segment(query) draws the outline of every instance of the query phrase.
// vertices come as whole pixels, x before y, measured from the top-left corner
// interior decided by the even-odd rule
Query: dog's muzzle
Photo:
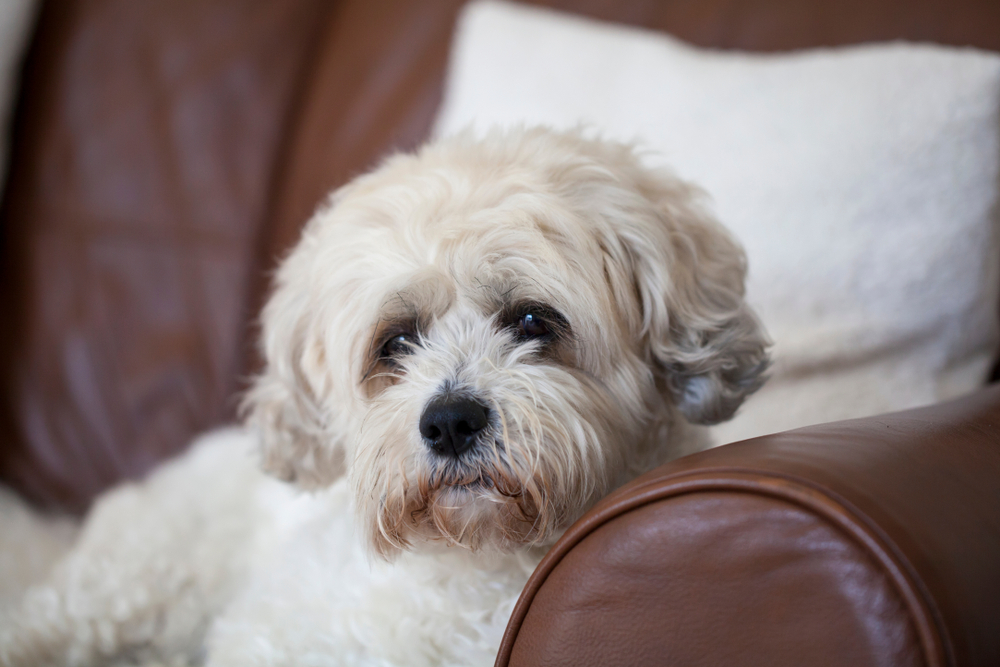
[[[434,399],[426,406],[420,420],[419,429],[424,441],[431,450],[443,456],[457,459],[475,444],[481,431],[488,425],[489,411],[487,407],[473,398],[466,396],[445,395]]]

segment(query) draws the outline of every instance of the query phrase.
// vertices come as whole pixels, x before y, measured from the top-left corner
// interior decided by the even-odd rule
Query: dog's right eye
[[[415,337],[411,334],[397,334],[389,339],[382,347],[381,358],[388,360],[401,357],[411,353],[413,348],[416,344]]]

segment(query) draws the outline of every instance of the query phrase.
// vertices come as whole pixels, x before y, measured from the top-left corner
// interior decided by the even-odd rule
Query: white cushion
[[[1000,150],[1000,56],[982,51],[898,43],[765,55],[696,49],[664,35],[508,3],[486,1],[470,4],[460,16],[437,134],[444,135],[465,128],[522,122],[567,128],[585,122],[607,137],[635,141],[655,151],[648,162],[671,165],[681,176],[700,184],[713,199],[718,216],[746,246],[750,264],[748,295],[775,341],[772,378],[730,423],[715,428],[720,443],[813,423],[874,414],[935,402],[972,390],[984,382],[997,348],[1000,253],[996,239]]]

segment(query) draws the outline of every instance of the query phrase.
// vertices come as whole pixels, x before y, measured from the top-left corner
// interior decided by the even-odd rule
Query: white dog
[[[744,253],[699,202],[699,192],[669,174],[644,168],[629,146],[536,128],[446,140],[391,160],[336,192],[308,224],[298,245],[283,263],[262,319],[266,367],[245,399],[250,429],[213,433],[143,483],[115,489],[97,503],[78,541],[45,583],[31,589],[0,635],[0,664],[12,666],[124,664],[293,665],[492,665],[504,627],[523,584],[547,547],[594,502],[617,486],[670,458],[704,446],[703,425],[727,419],[760,383],[767,363],[765,336],[743,299]],[[283,481],[258,473],[257,453],[265,470]]]

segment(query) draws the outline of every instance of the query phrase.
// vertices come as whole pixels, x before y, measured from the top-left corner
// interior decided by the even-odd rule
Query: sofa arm
[[[749,440],[692,455],[660,467],[610,495],[574,524],[536,569],[514,610],[497,659],[497,666],[562,665],[676,665],[859,666],[868,665],[1000,665],[1000,387],[992,387],[960,400],[895,414],[815,426]]]

